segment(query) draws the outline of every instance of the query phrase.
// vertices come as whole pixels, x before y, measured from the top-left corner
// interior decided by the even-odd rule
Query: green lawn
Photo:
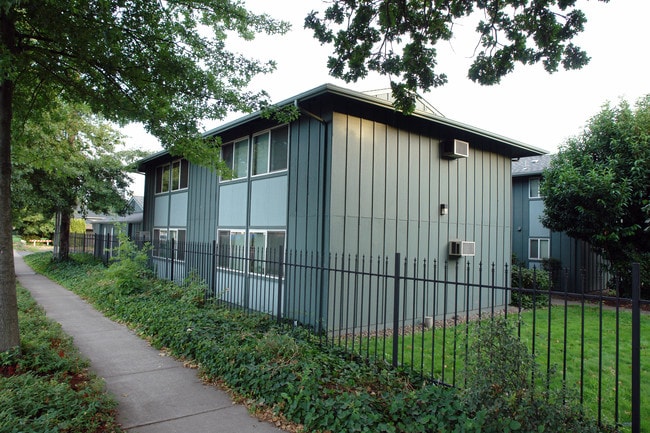
[[[556,370],[548,385],[552,387],[562,386],[562,379],[566,378],[567,386],[575,391],[578,399],[582,393],[583,405],[596,417],[598,412],[598,395],[601,394],[602,422],[613,424],[615,418],[616,386],[616,315],[614,311],[604,310],[601,317],[599,308],[590,306],[584,307],[584,334],[582,330],[583,309],[579,306],[569,306],[566,311],[566,339],[564,329],[565,319],[564,306],[553,306],[550,311],[550,353],[547,344],[549,332],[549,309],[538,310],[535,315],[530,311],[508,316],[513,320],[521,319],[520,338],[528,344],[529,350],[534,352],[543,377],[537,378],[546,384],[546,374],[548,366]],[[471,333],[472,327],[462,324],[458,326],[406,334],[399,342],[399,359],[401,364],[441,381],[462,387],[462,372],[467,348],[465,336]],[[619,374],[618,381],[619,421],[625,425],[631,421],[631,312],[621,310],[619,317]],[[650,395],[650,362],[647,357],[650,344],[650,315],[641,315],[641,409],[642,431],[650,431],[650,398],[643,397]],[[356,343],[372,358],[383,358],[390,362],[392,355],[392,337],[385,339],[369,339]],[[602,340],[598,337],[602,328]]]

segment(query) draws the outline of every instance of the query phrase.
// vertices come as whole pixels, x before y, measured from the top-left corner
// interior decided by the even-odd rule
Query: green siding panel
[[[332,152],[332,187],[330,196],[332,217],[329,236],[331,251],[364,255],[401,253],[403,257],[448,261],[448,242],[453,239],[476,241],[477,256],[450,260],[450,266],[460,266],[463,277],[469,263],[472,277],[478,279],[478,262],[495,264],[499,280],[503,280],[504,266],[510,262],[511,244],[511,191],[510,158],[473,146],[469,158],[453,160],[441,158],[439,140],[352,116],[336,113],[333,117]],[[448,215],[439,215],[441,202],[448,206]]]
[[[247,221],[248,182],[238,182],[234,183],[221,184],[219,191],[219,203],[218,212],[219,210],[218,224],[220,228],[235,228],[246,227]]]
[[[214,170],[207,167],[190,164],[188,197],[187,234],[187,240],[191,242],[209,242],[216,239],[218,207],[218,189],[219,187],[218,176]]]
[[[273,228],[285,228],[287,223],[287,175],[253,180],[251,184],[251,206],[250,227]]]

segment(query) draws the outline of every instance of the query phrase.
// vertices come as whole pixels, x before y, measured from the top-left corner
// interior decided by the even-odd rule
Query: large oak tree
[[[200,140],[201,120],[223,118],[228,111],[246,111],[259,107],[267,95],[248,92],[246,86],[253,75],[273,71],[273,63],[248,59],[226,49],[225,39],[231,34],[251,40],[257,33],[275,34],[285,32],[288,26],[265,15],[252,14],[236,0],[0,0],[0,352],[19,345],[11,229],[11,160],[12,136],[34,113],[49,109],[58,98],[71,103],[81,102],[110,120],[120,122],[135,121],[143,123],[148,131],[158,137],[163,145],[175,152],[205,163],[218,160],[218,149],[202,146]]]

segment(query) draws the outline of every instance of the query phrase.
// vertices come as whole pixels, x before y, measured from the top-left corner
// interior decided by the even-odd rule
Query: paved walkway
[[[226,393],[213,386],[204,385],[198,377],[196,370],[184,368],[182,363],[167,356],[152,347],[124,326],[114,323],[70,291],[31,270],[18,253],[14,252],[16,274],[21,285],[30,291],[35,300],[45,309],[47,316],[61,324],[65,332],[74,338],[75,344],[86,358],[90,360],[92,370],[105,380],[107,389],[118,402],[118,421],[126,431],[136,433],[222,433],[254,432],[265,433],[281,433],[278,429],[249,415],[245,407],[234,404]]]

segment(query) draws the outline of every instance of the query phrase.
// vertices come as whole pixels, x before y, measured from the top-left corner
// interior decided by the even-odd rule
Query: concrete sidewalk
[[[277,433],[282,432],[269,423],[262,422],[251,416],[243,406],[234,404],[226,393],[213,386],[204,385],[198,377],[196,370],[185,368],[182,363],[166,356],[138,337],[126,327],[112,322],[76,295],[61,286],[38,274],[28,267],[18,253],[14,252],[16,274],[21,285],[30,291],[35,300],[45,309],[47,316],[61,324],[65,332],[72,337],[83,356],[90,360],[92,371],[105,380],[107,389],[118,402],[118,421],[126,431],[141,433],[221,433],[255,432],[264,433]]]

